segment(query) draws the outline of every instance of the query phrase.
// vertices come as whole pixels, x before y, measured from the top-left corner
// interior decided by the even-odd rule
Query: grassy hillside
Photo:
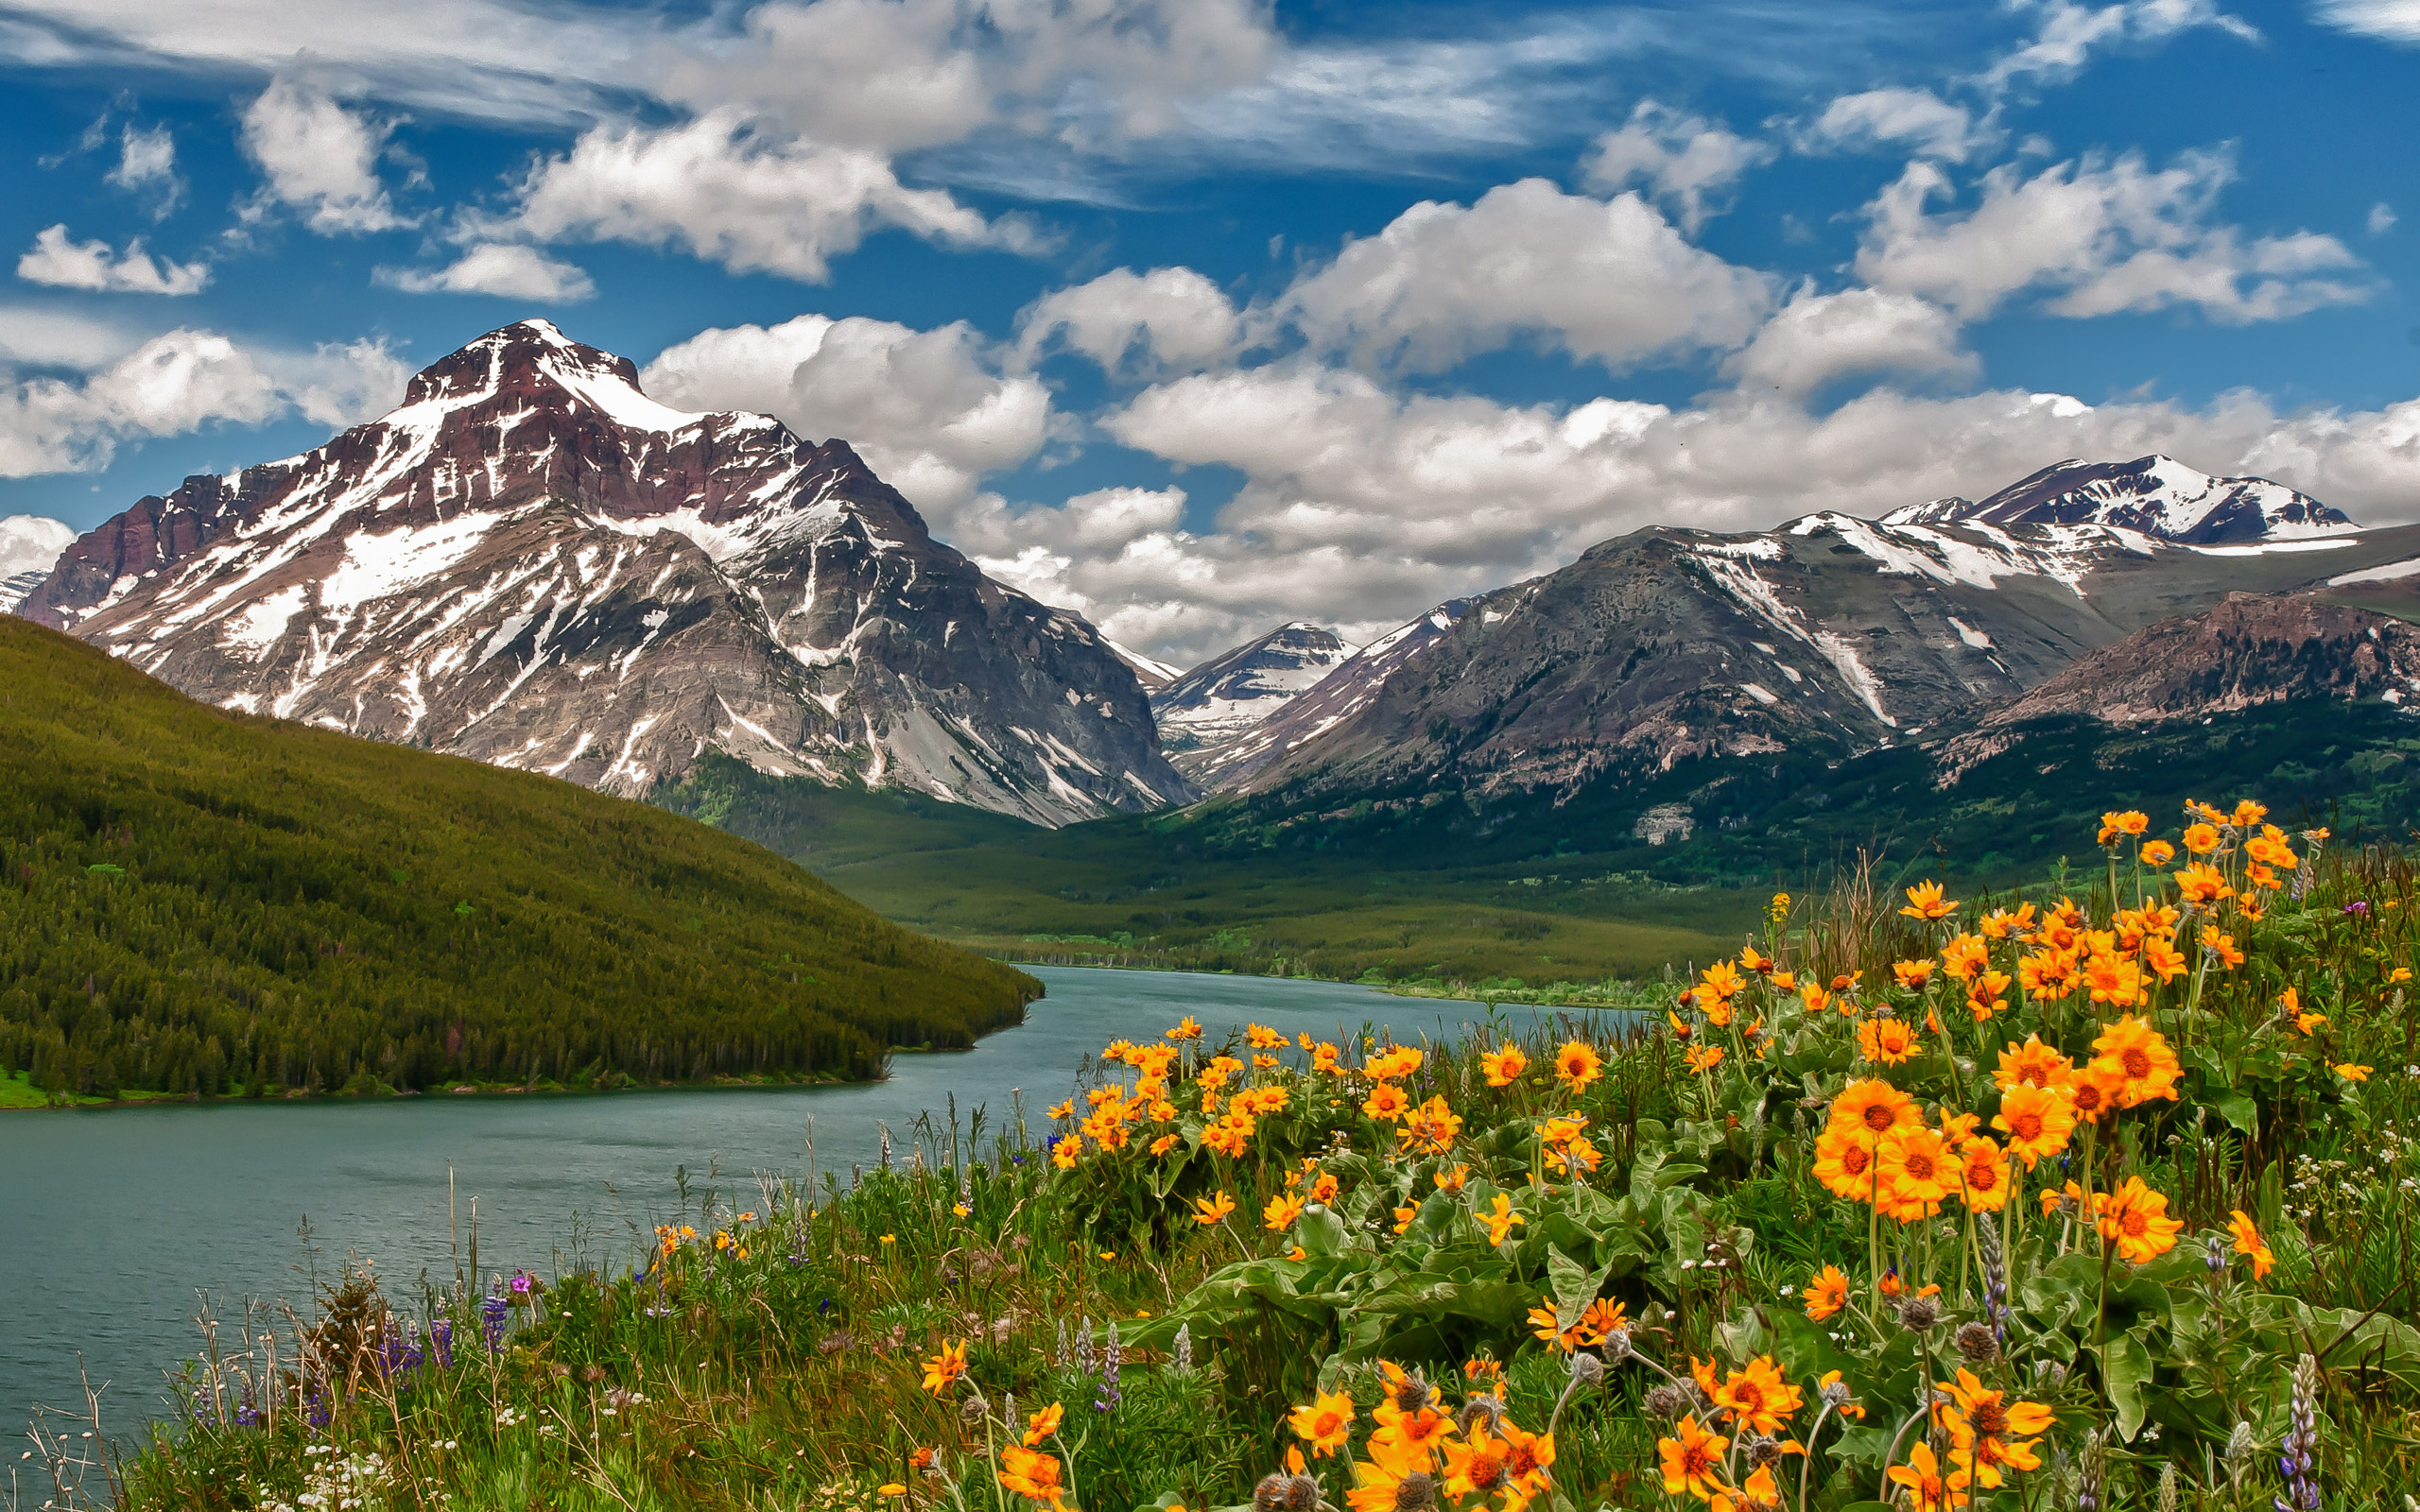
[[[1900,747],[1836,764],[1771,758],[1694,762],[1646,782],[1608,781],[1569,799],[1471,803],[1443,795],[1373,794],[1357,802],[1310,804],[1285,793],[1252,800],[1219,799],[1181,813],[1105,819],[1053,832],[908,795],[840,792],[715,762],[658,800],[793,857],[887,916],[1011,958],[1124,962],[1505,988],[1638,975],[1721,954],[1756,920],[1773,890],[1803,892],[1863,852],[1878,861],[1885,881],[1926,874],[1988,886],[2079,854],[2073,837],[2111,803],[2171,815],[2186,799],[2257,787],[2301,823],[2335,825],[2340,834],[2402,836],[2420,799],[2420,723],[2389,707],[2314,701],[2132,732],[2075,720],[2034,727],[2021,745],[1939,789],[1930,752]],[[1649,811],[1687,821],[1688,836],[1652,845],[1638,831]]]
[[[59,1095],[426,1086],[453,1081],[584,1084],[798,1074],[869,1075],[891,1044],[965,1045],[982,1029],[1016,1021],[1039,987],[1023,974],[891,925],[770,852],[673,815],[545,778],[202,707],[72,639],[0,615],[0,1067]]]

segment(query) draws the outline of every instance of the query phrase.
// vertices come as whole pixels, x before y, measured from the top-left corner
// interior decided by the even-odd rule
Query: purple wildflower
[[[450,1320],[441,1318],[432,1321],[429,1328],[429,1339],[431,1351],[440,1369],[449,1369],[453,1364],[453,1330]]]
[[[492,1354],[500,1349],[509,1317],[510,1304],[500,1289],[492,1293],[481,1304],[482,1330],[486,1346]]]

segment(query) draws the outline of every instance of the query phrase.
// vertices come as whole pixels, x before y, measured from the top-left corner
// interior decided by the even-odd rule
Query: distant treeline
[[[791,1074],[875,1075],[891,1045],[965,1046],[982,1030],[1017,1021],[1040,988],[1028,976],[890,924],[768,850],[669,814],[549,779],[206,708],[70,639],[0,615],[0,1066],[55,1092],[417,1089],[449,1081],[590,1083]]]

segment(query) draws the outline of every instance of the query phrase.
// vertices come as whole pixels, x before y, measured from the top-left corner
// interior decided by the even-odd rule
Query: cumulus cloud
[[[2311,9],[2314,17],[2322,23],[2342,30],[2404,44],[2420,45],[2420,0],[2316,0]]]
[[[399,399],[409,371],[381,342],[324,345],[308,353],[247,350],[217,333],[182,328],[160,335],[77,377],[0,377],[0,478],[106,468],[121,444],[192,432],[211,423],[256,425],[295,413],[325,425],[350,424],[390,407]]]
[[[1866,514],[1954,492],[1978,497],[2064,456],[2127,458],[2162,451],[2209,472],[2271,475],[2377,524],[2402,522],[2416,511],[2410,480],[2420,472],[2420,399],[2369,412],[2280,412],[2258,395],[2238,391],[2199,408],[2159,400],[2089,404],[2069,396],[2002,389],[1938,399],[1876,388],[1818,416],[1785,395],[1733,392],[1688,408],[1606,399],[1567,406],[1391,393],[1362,375],[1292,363],[1178,380],[1148,389],[1104,423],[1123,442],[1180,462],[1237,468],[1246,483],[1201,536],[1150,529],[1098,558],[1045,535],[1042,552],[1003,552],[1046,599],[1082,603],[1121,640],[1182,661],[1310,610],[1370,634],[1444,598],[1506,584],[1564,564],[1591,544],[1649,524],[1748,530],[1824,507]],[[1040,529],[1048,517],[1030,511],[1011,518]]]
[[[130,122],[122,128],[119,163],[105,177],[106,183],[150,199],[154,219],[165,219],[182,200],[186,184],[175,170],[175,146],[172,133],[165,126],[143,129]]]
[[[21,256],[16,270],[19,278],[35,284],[101,292],[125,292],[180,296],[196,294],[209,283],[211,271],[207,262],[178,264],[145,252],[143,237],[133,238],[122,251],[113,252],[106,241],[74,242],[62,222],[39,232],[34,248]]]
[[[1972,210],[1931,215],[1929,201],[1956,193],[1946,174],[1930,163],[1915,162],[1867,207],[1868,225],[1855,265],[1859,276],[1876,287],[1923,295],[1968,318],[1980,318],[2026,291],[2048,293],[2048,312],[2076,318],[2186,305],[2222,324],[2272,320],[2368,297],[2368,282],[2346,276],[2360,262],[2334,237],[2307,232],[2258,238],[2210,221],[2219,192],[2234,177],[2231,160],[2221,153],[2183,153],[2168,167],[2154,170],[2132,151],[2114,160],[2091,157],[2052,165],[2028,179],[2018,163],[2002,164],[1981,178],[1979,201]]]
[[[1243,340],[1242,321],[1236,307],[1216,284],[1193,268],[1162,267],[1141,274],[1121,267],[1083,284],[1053,291],[1028,307],[1019,317],[1018,352],[1028,365],[1053,343],[1085,355],[1107,370],[1117,371],[1133,365],[1150,368],[1199,367],[1231,358]]]
[[[938,533],[949,538],[985,474],[1015,467],[1035,455],[1050,436],[1049,391],[1033,376],[1001,374],[996,353],[963,321],[928,331],[874,319],[807,315],[771,327],[750,325],[707,331],[661,353],[640,374],[645,390],[665,403],[699,410],[740,409],[773,414],[808,439],[843,438],[920,509]]]
[[[0,368],[15,365],[88,371],[102,367],[143,344],[145,335],[114,320],[45,305],[0,305]]]
[[[1902,150],[1917,156],[1961,163],[1999,138],[1997,129],[1987,122],[1979,122],[1967,108],[1949,102],[1927,89],[1886,87],[1838,96],[1811,122],[1795,132],[1795,146],[1806,152]]]
[[[1980,372],[1979,360],[1960,346],[1958,322],[1945,310],[1915,296],[1865,288],[1818,295],[1811,287],[1799,290],[1726,366],[1725,372],[1746,389],[1767,390],[1799,398],[1845,376],[1888,373],[1970,377]]]
[[[854,249],[874,231],[894,227],[929,240],[956,246],[1025,245],[1019,222],[991,223],[943,191],[905,187],[880,154],[768,133],[728,111],[669,128],[602,126],[584,133],[567,154],[542,161],[520,186],[510,215],[470,221],[469,232],[500,239],[617,241],[650,247],[675,246],[735,272],[769,272],[812,283],[829,279],[829,258]]]
[[[377,169],[395,124],[347,108],[314,79],[299,75],[281,75],[245,109],[242,120],[242,145],[267,180],[259,208],[279,202],[303,213],[306,225],[320,234],[354,234],[392,230],[415,223],[396,210]]]
[[[533,247],[519,244],[489,243],[475,246],[454,263],[438,269],[378,268],[376,281],[407,293],[477,294],[552,303],[579,302],[595,296],[594,281],[578,266],[549,257]]]
[[[2155,44],[2188,30],[2204,27],[2221,30],[2252,43],[2261,41],[2257,28],[2206,0],[2124,0],[2101,6],[2079,5],[2070,0],[2017,0],[2042,19],[2034,38],[1995,63],[1978,81],[1988,90],[2000,91],[2020,80],[2047,83],[2062,83],[2080,75],[2096,52]]]
[[[1616,369],[1671,355],[1735,347],[1750,336],[1772,300],[1772,280],[1690,245],[1664,216],[1634,193],[1604,199],[1571,195],[1534,178],[1496,187],[1469,206],[1428,200],[1412,206],[1375,236],[1349,241],[1331,264],[1295,283],[1280,301],[1280,310],[1322,349],[1350,350],[1365,362],[1435,371],[1527,336]]]
[[[1773,160],[1777,152],[1772,145],[1740,136],[1703,117],[1689,114],[1651,99],[1636,105],[1627,125],[1599,137],[1582,168],[1588,187],[1609,194],[1643,182],[1656,198],[1677,206],[1682,226],[1693,234],[1709,215],[1729,208],[1721,195],[1750,169]]]

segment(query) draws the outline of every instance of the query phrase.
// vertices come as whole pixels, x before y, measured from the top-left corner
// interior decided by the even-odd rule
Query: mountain
[[[40,517],[18,515],[0,519],[0,613],[12,609],[47,576],[61,553],[76,540],[76,531],[60,521]]]
[[[1148,695],[1156,693],[1183,674],[1180,668],[1143,655],[1104,635],[1101,639],[1104,644],[1132,671],[1138,683]]]
[[[1088,623],[998,584],[930,533],[912,507],[838,439],[811,445],[768,416],[676,412],[644,396],[633,365],[530,319],[492,332],[415,376],[402,407],[305,454],[147,497],[76,541],[21,608],[211,703],[450,752],[634,796],[679,778],[710,747],[773,773],[910,789],[1047,824],[1189,800],[1196,789],[1166,763],[1136,676]]]
[[[1255,757],[1203,775],[1222,788],[1324,805],[1344,797],[1457,791],[1476,800],[1535,793],[1559,801],[1593,782],[1663,773],[1694,760],[1777,755],[1831,759],[1955,729],[2051,679],[2079,658],[2165,617],[2206,609],[2236,590],[2273,593],[2359,579],[2420,555],[2420,526],[2365,531],[2319,503],[2262,480],[2215,479],[2160,458],[2104,467],[2062,464],[1979,504],[1948,500],[1872,521],[1826,511],[1750,535],[1651,527],[1593,548],[1564,570],[1479,597],[1446,627],[1431,616],[1420,654],[1378,681],[1343,682],[1351,662],[1256,732]],[[1314,727],[1296,719],[1323,705],[1336,714]]]
[[[1177,768],[1199,778],[1203,768],[1195,762],[1270,717],[1352,656],[1354,648],[1332,631],[1306,621],[1285,625],[1252,642],[1234,648],[1154,689],[1151,703],[1165,747]]]
[[[2259,478],[2210,476],[2160,455],[2124,462],[2086,463],[2073,458],[2048,467],[1978,503],[1954,497],[1885,514],[1884,524],[2095,524],[2133,531],[2181,543],[2208,545],[2303,539],[2356,528],[2346,515],[2286,486]]]
[[[2229,594],[2209,610],[2165,619],[2083,657],[2052,679],[1982,716],[1974,730],[1946,742],[1941,760],[1943,782],[1954,782],[1964,771],[2021,743],[2027,726],[2063,718],[2082,718],[2118,727],[2202,719],[2304,698],[2420,705],[2420,629],[2401,620],[2302,595]]]
[[[761,848],[657,809],[522,773],[200,705],[91,646],[15,618],[0,620],[0,925],[10,944],[0,977],[0,1063],[68,1091],[221,1092],[239,1080],[294,1088],[423,1088],[451,1081],[596,1083],[803,1074],[876,1075],[890,1045],[968,1045],[982,1029],[1018,1022],[1039,983],[890,923]]]
[[[1184,754],[1187,773],[1208,788],[1234,788],[1245,784],[1254,774],[1349,718],[1375,696],[1391,677],[1433,646],[1457,626],[1474,600],[1451,600],[1345,658],[1316,683],[1288,698],[1278,710],[1219,742]]]

